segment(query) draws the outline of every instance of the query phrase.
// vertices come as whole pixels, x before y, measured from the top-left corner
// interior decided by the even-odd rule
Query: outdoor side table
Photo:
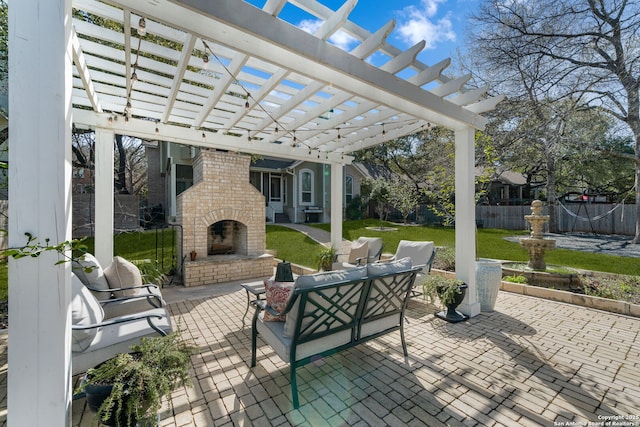
[[[265,287],[263,281],[254,281],[256,282],[242,283],[241,287],[245,289],[247,296],[247,306],[244,314],[242,319],[243,329],[245,325],[245,319],[250,307],[251,295],[255,296],[256,300],[260,300],[262,295],[265,293]]]

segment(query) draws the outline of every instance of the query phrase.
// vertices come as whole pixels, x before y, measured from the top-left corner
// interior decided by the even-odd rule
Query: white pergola
[[[10,71],[9,246],[23,246],[25,231],[56,244],[71,238],[71,126],[96,129],[96,256],[106,267],[113,256],[113,143],[115,133],[194,146],[259,154],[331,164],[331,242],[338,246],[342,233],[342,167],[351,161],[350,153],[406,135],[430,125],[439,125],[455,131],[456,159],[456,274],[471,287],[461,310],[472,317],[480,312],[475,293],[474,136],[487,122],[480,114],[493,109],[501,97],[486,97],[486,88],[466,89],[467,76],[452,78],[443,75],[449,59],[429,66],[415,59],[426,43],[421,42],[403,52],[386,41],[395,24],[393,20],[372,34],[348,19],[357,1],[348,0],[335,12],[315,0],[266,0],[262,10],[240,0],[111,0],[19,0],[9,6]],[[37,258],[10,259],[9,269],[10,316],[9,344],[8,425],[69,426],[71,414],[70,341],[70,265],[55,265],[59,255],[51,251]],[[313,35],[303,31],[283,18],[294,7],[322,23]],[[339,31],[354,38],[354,47],[346,52],[327,40]]]

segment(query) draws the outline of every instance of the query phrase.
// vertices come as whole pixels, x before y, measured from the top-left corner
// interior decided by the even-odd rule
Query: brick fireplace
[[[179,260],[184,258],[183,282],[185,286],[194,286],[269,276],[273,274],[273,257],[265,253],[266,238],[265,225],[265,197],[249,183],[249,173],[250,157],[242,154],[206,149],[200,149],[193,161],[193,171],[194,185],[178,196],[176,206],[176,221],[183,226],[182,242],[178,249]],[[196,254],[195,260],[190,260],[190,254],[194,250]]]

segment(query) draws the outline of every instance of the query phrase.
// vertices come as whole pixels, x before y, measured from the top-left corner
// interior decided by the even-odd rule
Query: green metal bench
[[[256,351],[258,334],[271,346],[282,360],[290,364],[290,377],[293,407],[299,408],[296,375],[296,369],[324,356],[328,356],[391,332],[399,330],[404,356],[408,357],[403,327],[404,323],[404,313],[418,269],[412,268],[410,261],[373,265],[340,272],[331,272],[299,277],[289,302],[281,314],[267,306],[266,300],[252,301],[256,308],[252,324],[252,352],[251,367],[256,367]],[[263,322],[260,315],[264,309],[275,315],[287,314],[287,322]]]

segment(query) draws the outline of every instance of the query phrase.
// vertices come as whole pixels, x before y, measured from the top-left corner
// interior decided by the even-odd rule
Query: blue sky
[[[360,0],[350,15],[349,19],[370,32],[374,32],[392,19],[396,19],[396,26],[388,39],[389,43],[401,49],[405,49],[422,40],[426,40],[426,46],[419,56],[420,60],[430,65],[446,58],[455,56],[456,49],[462,49],[465,36],[466,22],[469,14],[477,5],[479,0],[393,0],[389,1],[371,0]],[[284,19],[310,32],[318,28],[319,23],[299,9],[288,4],[280,14]],[[357,43],[350,39],[348,35],[339,32],[329,40],[346,50],[351,50]],[[343,4],[345,0],[317,0],[334,11]],[[265,0],[245,0],[261,8],[264,4]],[[372,62],[378,62],[373,57]]]

